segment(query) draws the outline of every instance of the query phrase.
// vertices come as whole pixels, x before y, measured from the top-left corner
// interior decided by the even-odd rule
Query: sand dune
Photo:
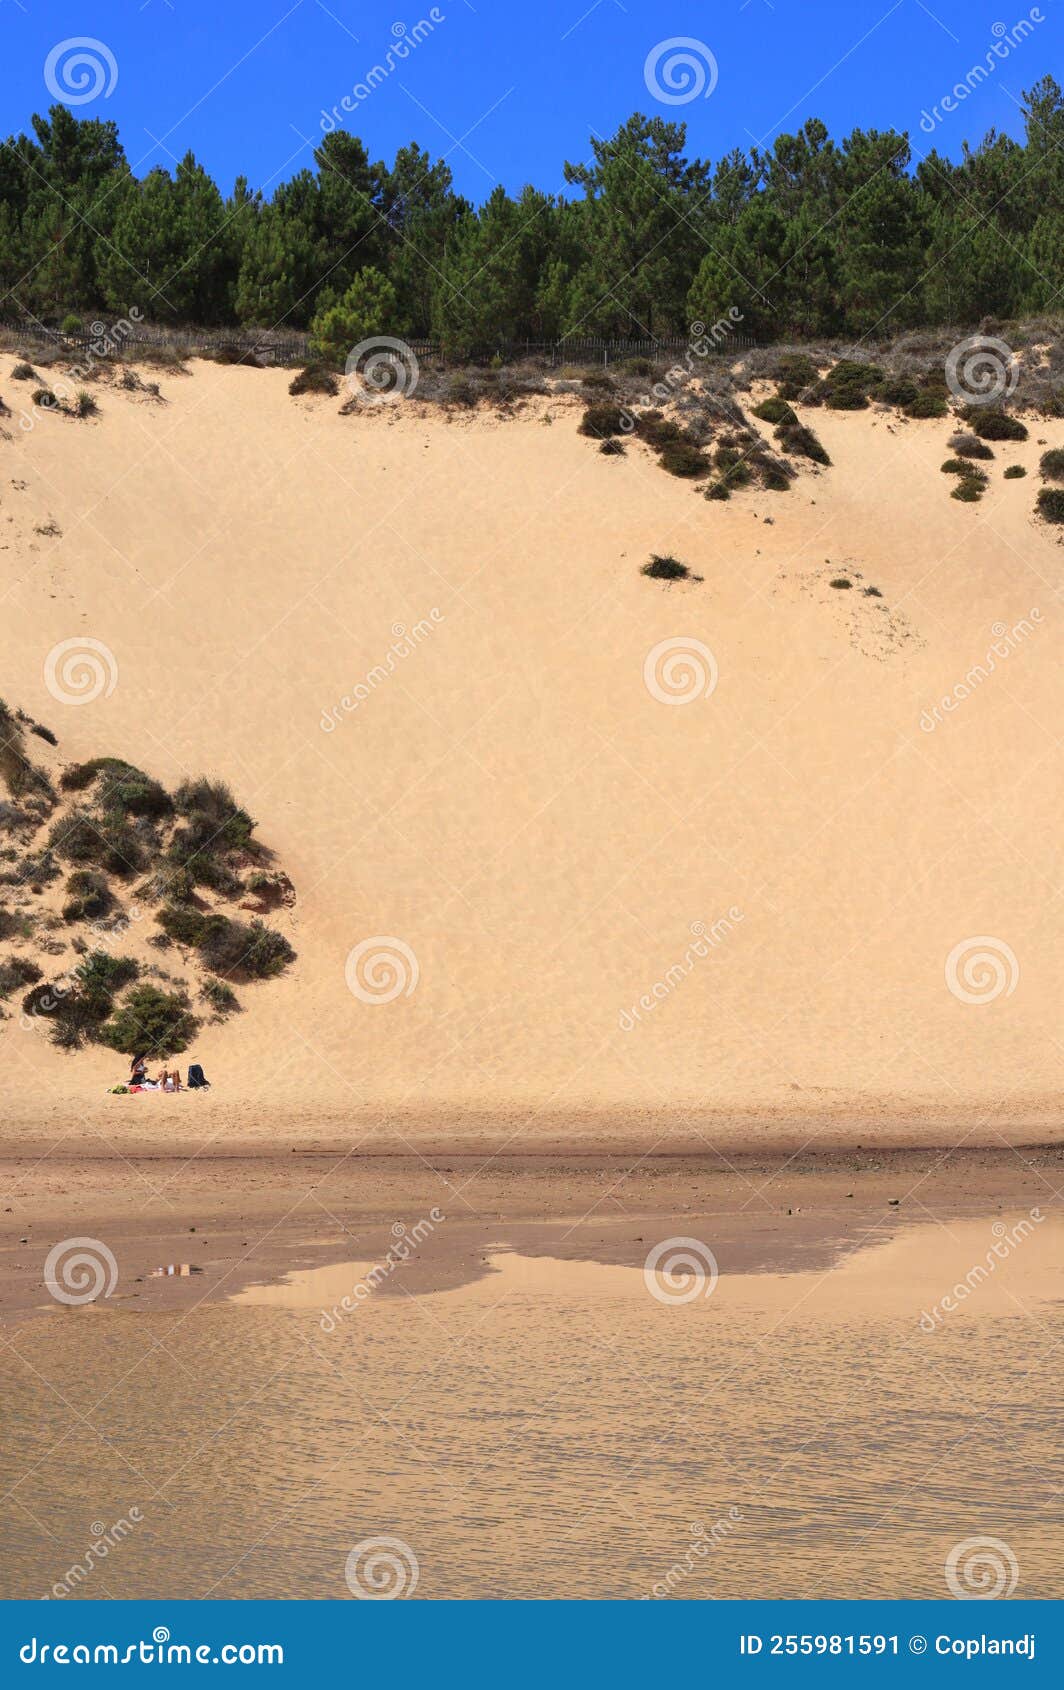
[[[457,1118],[512,1121],[531,1139],[573,1119],[635,1122],[635,1138],[713,1116],[715,1137],[741,1138],[751,1120],[836,1121],[910,1137],[1050,1137],[1060,1088],[1059,543],[1032,515],[1041,443],[1064,444],[1064,424],[1035,422],[1028,443],[997,446],[987,497],[972,507],[952,500],[940,467],[952,423],[818,412],[814,423],[834,462],[781,496],[758,491],[710,504],[635,444],[615,460],[578,435],[576,398],[538,399],[510,420],[406,404],[339,416],[336,400],[289,398],[287,373],[195,364],[191,376],[161,376],[166,405],[102,387],[98,418],[6,418],[0,456],[3,694],[52,727],[68,760],[113,752],[174,783],[202,771],[228,780],[293,878],[299,899],[286,929],[300,954],[285,978],[246,990],[247,1014],[205,1031],[195,1053],[221,1085],[206,1103],[214,1127],[313,1136],[326,1120],[395,1120],[442,1138]],[[14,1130],[67,1130],[88,1112],[117,1143],[145,1131],[144,1103],[99,1097],[120,1064],[104,1050],[65,1057],[12,1019],[0,1024],[3,1082]],[[118,669],[113,690],[81,705],[58,702],[45,684],[44,661],[59,641],[101,641]],[[692,650],[716,688],[684,705],[654,696],[669,684],[647,655],[671,639]],[[354,946],[388,938],[409,992],[373,968],[353,992],[344,971]],[[666,588],[639,575],[651,551],[678,555],[705,580]],[[970,696],[938,723],[926,713],[968,676]],[[969,974],[960,946],[982,936],[993,960]],[[0,382],[10,405],[24,397],[3,359]],[[1001,481],[1008,463],[1026,464],[1027,480]]]

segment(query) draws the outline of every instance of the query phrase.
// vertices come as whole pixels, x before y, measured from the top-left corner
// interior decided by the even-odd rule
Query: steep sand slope
[[[173,783],[201,770],[229,780],[294,879],[296,964],[283,980],[244,991],[248,1013],[205,1033],[196,1051],[249,1136],[273,1132],[279,1107],[286,1137],[317,1133],[326,1118],[398,1120],[444,1137],[463,1109],[553,1137],[605,1110],[645,1131],[720,1110],[740,1139],[755,1120],[840,1121],[919,1140],[999,1127],[1014,1137],[1046,1136],[1057,1116],[1061,974],[1058,592],[1064,551],[1033,515],[1040,441],[1064,442],[1062,425],[1034,422],[1029,443],[999,447],[983,503],[958,504],[939,468],[952,424],[819,412],[811,417],[834,462],[784,495],[756,492],[709,504],[636,445],[614,460],[578,436],[575,400],[538,401],[515,419],[447,414],[411,403],[340,417],[335,399],[290,399],[286,373],[194,365],[191,377],[162,376],[164,407],[103,387],[94,421],[40,415],[0,443],[3,694],[53,727],[68,759],[115,752]],[[121,1064],[102,1050],[65,1058],[14,1019],[0,1025],[2,1080],[14,1122],[64,1130],[88,1109],[122,1142],[162,1103],[98,1098]],[[56,702],[43,678],[48,651],[76,635],[104,643],[118,664],[114,691],[81,706]],[[681,706],[656,699],[643,677],[648,651],[672,637],[710,648],[720,676],[713,694]],[[417,987],[387,1002],[364,1002],[344,981],[348,952],[371,936],[400,938],[417,959]],[[953,947],[976,935],[995,939],[1008,988],[969,1003],[946,987],[945,966]],[[1029,630],[941,726],[920,721],[1022,617]],[[667,588],[638,574],[652,550],[682,557],[705,581]],[[423,635],[352,711],[340,705],[417,623]],[[700,957],[691,932],[732,912],[729,929]],[[0,388],[11,405],[28,397],[1,360]],[[1027,464],[1028,479],[1001,482],[1010,462]]]

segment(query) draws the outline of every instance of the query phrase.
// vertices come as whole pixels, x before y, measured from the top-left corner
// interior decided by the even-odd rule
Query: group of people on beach
[[[143,1090],[160,1090],[168,1092],[180,1092],[186,1089],[182,1082],[180,1071],[176,1067],[172,1070],[163,1069],[156,1079],[149,1078],[146,1055],[138,1054],[132,1057],[128,1087]],[[208,1087],[201,1065],[190,1065],[188,1076],[188,1090]]]

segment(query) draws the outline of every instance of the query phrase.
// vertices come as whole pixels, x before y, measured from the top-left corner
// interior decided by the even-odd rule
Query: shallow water
[[[948,1595],[943,1566],[955,1544],[980,1535],[1004,1540],[1017,1564],[1016,1596],[1059,1597],[1064,1587],[1064,1487],[1059,1380],[1064,1351],[1064,1228],[1054,1215],[1014,1238],[1017,1216],[907,1229],[820,1272],[647,1281],[642,1269],[495,1252],[472,1284],[414,1298],[393,1274],[366,1282],[372,1263],[342,1263],[185,1313],[141,1314],[103,1308],[57,1310],[9,1331],[4,1391],[2,1594],[42,1597],[60,1580],[72,1596],[348,1597],[344,1568],[353,1545],[368,1538],[398,1538],[407,1588],[416,1556],[418,1597],[578,1596],[771,1597]],[[66,1576],[94,1544],[108,1550],[84,1577]],[[955,1284],[966,1287],[951,1311],[940,1305]]]

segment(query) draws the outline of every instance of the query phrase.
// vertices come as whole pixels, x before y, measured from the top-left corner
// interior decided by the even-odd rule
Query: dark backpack
[[[191,1064],[188,1070],[187,1087],[190,1089],[209,1088],[210,1084],[206,1079],[201,1064]]]

